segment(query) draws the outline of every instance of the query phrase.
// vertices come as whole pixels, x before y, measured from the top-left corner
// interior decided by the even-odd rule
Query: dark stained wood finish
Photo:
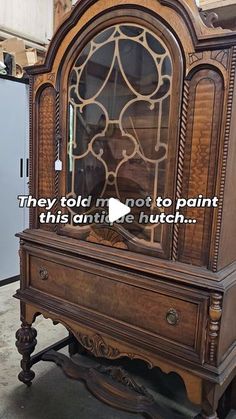
[[[66,156],[68,75],[78,53],[91,36],[112,24],[131,21],[159,31],[161,37],[171,48],[174,63],[177,70],[172,99],[173,115],[171,149],[169,161],[167,191],[174,197],[195,197],[199,194],[219,197],[219,207],[214,209],[188,210],[186,215],[198,218],[196,225],[176,225],[166,230],[163,253],[158,256],[135,253],[135,249],[128,250],[121,246],[117,248],[107,240],[94,242],[80,240],[68,231],[66,237],[61,229],[39,225],[37,208],[31,210],[31,228],[20,234],[21,286],[15,296],[20,300],[22,326],[17,333],[17,347],[23,358],[20,380],[29,385],[35,374],[31,370],[31,355],[36,344],[36,331],[30,326],[39,314],[65,326],[78,343],[70,342],[70,354],[83,347],[96,357],[142,359],[152,368],[157,366],[167,373],[176,372],[182,377],[190,400],[202,406],[201,418],[215,418],[219,400],[236,376],[236,331],[234,326],[236,289],[236,262],[235,229],[232,225],[236,208],[236,190],[234,186],[236,149],[235,144],[235,103],[236,33],[208,27],[202,21],[194,0],[167,0],[153,1],[131,0],[120,3],[115,0],[80,0],[65,19],[53,38],[44,64],[29,68],[31,93],[30,191],[33,196],[59,196],[65,189],[66,163],[61,173],[55,173],[54,166],[56,141],[61,138],[61,157]],[[117,388],[110,398],[116,407],[124,408],[124,399],[119,398]],[[75,369],[67,362],[51,354],[53,360],[66,365],[67,372]],[[99,397],[105,384],[104,380],[97,382],[95,394]],[[39,353],[35,360],[43,358]]]
[[[145,387],[139,384],[131,377],[127,373],[122,367],[106,367],[102,365],[92,368],[80,366],[62,354],[59,354],[54,351],[48,351],[43,357],[43,361],[52,361],[62,368],[64,372],[69,378],[85,382],[87,389],[96,397],[107,404],[115,408],[118,408],[130,412],[144,414],[145,417],[152,419],[162,419],[171,413],[169,410],[162,407],[156,403],[152,395],[147,391]],[[171,414],[172,419],[179,419],[179,415],[172,413]]]
[[[37,332],[29,323],[23,322],[20,329],[16,333],[16,346],[19,352],[22,356],[21,367],[22,369],[18,376],[19,380],[28,386],[30,386],[32,381],[35,376],[35,372],[31,370],[31,361],[30,357],[35,348],[37,342],[36,338]]]
[[[60,298],[67,301],[90,310],[94,310],[99,314],[107,316],[119,325],[118,321],[122,321],[128,326],[138,326],[146,336],[151,331],[150,339],[163,341],[162,346],[168,347],[167,343],[174,344],[181,344],[184,353],[187,346],[190,352],[201,352],[201,359],[205,348],[196,346],[199,341],[199,335],[202,329],[206,327],[207,294],[200,299],[198,295],[187,295],[186,290],[180,289],[173,299],[172,293],[168,288],[160,287],[159,292],[155,292],[135,286],[136,277],[126,275],[125,284],[122,276],[119,271],[113,271],[111,276],[103,268],[96,264],[92,265],[69,258],[62,261],[56,254],[50,253],[40,258],[34,255],[27,257],[29,265],[29,286],[33,288]],[[107,293],[101,293],[99,300],[97,297],[101,289],[105,289]],[[174,310],[174,319],[172,319],[170,311]],[[132,300],[132,311],[128,306]],[[39,250],[38,255],[43,253]]]

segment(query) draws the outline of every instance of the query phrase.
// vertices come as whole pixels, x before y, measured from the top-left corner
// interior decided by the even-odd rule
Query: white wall
[[[0,30],[8,30],[19,33],[23,37],[27,37],[30,39],[43,43],[48,43],[48,39],[52,39],[53,27],[53,0],[0,0]]]

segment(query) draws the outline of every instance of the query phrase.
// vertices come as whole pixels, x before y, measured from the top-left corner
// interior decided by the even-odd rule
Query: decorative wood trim
[[[128,247],[125,243],[123,237],[115,231],[107,228],[93,229],[95,228],[91,229],[89,234],[86,240],[90,242],[106,245],[117,248],[124,249],[128,249]]]
[[[222,74],[227,78],[227,74],[225,70],[227,70],[229,66],[230,51],[232,51],[228,48],[223,49],[210,51],[196,52],[192,52],[188,54],[188,62],[190,69],[189,68],[190,72],[194,66],[195,67],[199,65],[204,65],[209,64],[214,66],[219,69]]]
[[[202,60],[203,58],[203,52],[198,52],[200,53],[194,52],[193,53],[189,53],[189,64],[191,65],[197,62]]]
[[[178,144],[180,107],[182,96],[182,76],[183,71],[182,54],[181,50],[176,39],[174,39],[169,31],[164,27],[162,22],[155,19],[148,13],[143,11],[141,16],[140,11],[132,8],[126,8],[126,14],[125,19],[116,9],[106,13],[106,22],[102,14],[96,21],[96,26],[89,22],[86,28],[73,44],[73,48],[71,47],[64,56],[63,66],[61,68],[60,79],[66,83],[66,87],[61,86],[61,109],[67,109],[68,105],[67,94],[65,94],[71,69],[83,45],[87,45],[87,39],[89,39],[95,34],[98,29],[103,27],[105,23],[110,25],[115,24],[133,21],[137,24],[141,21],[147,29],[152,27],[154,32],[159,36],[165,31],[165,37],[166,47],[174,55],[181,57],[174,66],[172,83],[178,93],[175,93],[171,101],[170,116],[172,123],[169,127],[169,137],[168,152],[166,168],[165,195],[173,198],[177,164],[177,156],[176,149]],[[128,244],[129,249],[134,252],[144,253],[163,258],[171,259],[172,243],[169,237],[172,237],[173,224],[164,224],[160,242],[157,241],[146,245],[145,241],[137,240],[125,229],[117,224],[113,229],[116,229],[118,233],[124,237],[124,241]],[[58,225],[58,233],[62,235],[75,238],[79,240],[84,239],[90,228],[89,226],[83,229],[75,228],[72,224],[68,223],[62,225]],[[61,132],[63,139],[68,137],[68,118],[61,118]],[[66,178],[66,174],[61,172],[60,196],[64,196],[67,192]],[[64,167],[66,167],[67,161],[67,150],[65,146],[62,147],[62,159]]]
[[[55,82],[55,73],[49,73],[47,76],[47,80],[53,83]]]
[[[39,75],[35,77],[34,82],[34,88],[36,91],[43,82],[43,76],[41,75]]]
[[[228,47],[235,44],[236,36],[236,32],[226,30],[212,29],[205,27],[200,17],[196,15],[197,8],[194,2],[186,4],[182,2],[174,0],[160,0],[160,4],[174,10],[183,20],[191,35],[194,45],[196,49],[212,49],[224,45]],[[50,72],[56,55],[61,43],[61,41],[67,34],[77,23],[81,17],[97,0],[82,0],[72,9],[68,16],[59,28],[52,40],[49,47],[46,58],[45,63],[35,66],[29,66],[27,69],[28,74],[37,74]],[[123,9],[131,6],[128,4],[120,4],[114,5],[113,10],[116,8]],[[136,6],[136,9],[148,10],[145,7]]]
[[[184,166],[185,144],[186,140],[187,124],[188,109],[189,97],[189,81],[185,79],[183,89],[183,99],[182,106],[180,136],[178,155],[177,179],[176,188],[176,199],[181,198],[182,192],[183,172]],[[173,240],[172,258],[175,262],[178,257],[178,250],[179,228],[179,224],[174,224],[173,231]]]
[[[57,91],[56,96],[56,100],[55,121],[55,138],[54,142],[55,146],[55,161],[60,158],[60,154],[61,140],[62,140],[60,130],[60,93],[61,92]],[[58,201],[59,195],[59,171],[55,171],[55,186],[54,184],[55,192],[55,196],[57,199],[57,201],[54,207],[55,214],[59,209],[59,205]],[[55,224],[54,229],[55,232],[59,231],[58,230],[58,226],[59,225]]]
[[[127,357],[132,360],[137,359],[142,360],[148,364],[149,368],[153,368],[154,366],[152,362],[144,357],[140,354],[129,353],[125,352],[121,352],[117,349],[106,343],[102,336],[98,334],[90,335],[86,335],[73,330],[71,327],[60,321],[60,323],[64,324],[67,329],[70,330],[82,346],[90,352],[97,357],[102,357],[113,360],[124,357]]]
[[[218,23],[218,17],[217,13],[213,12],[208,12],[204,11],[201,9],[199,9],[199,12],[202,19],[204,23],[207,27],[212,28],[216,27],[217,21]]]
[[[114,348],[107,344],[104,340],[99,334],[95,334],[92,336],[88,336],[81,333],[75,333],[76,337],[79,341],[83,347],[84,347],[90,352],[97,357],[105,357],[111,359],[116,359],[121,356],[120,351],[116,348]]]
[[[33,186],[34,180],[33,167],[33,85],[34,81],[33,80],[33,76],[29,76],[29,194],[32,195],[33,193]],[[29,210],[29,227],[30,229],[34,228],[35,224],[35,212],[32,207]]]
[[[218,208],[216,226],[215,241],[215,245],[213,257],[212,268],[213,272],[216,272],[218,268],[218,259],[220,239],[222,223],[223,205],[225,185],[226,175],[227,163],[229,144],[230,132],[232,116],[233,95],[234,91],[235,80],[236,64],[236,45],[232,50],[231,69],[230,73],[228,94],[227,107],[227,111],[225,127],[224,141],[222,163],[221,179],[220,186],[218,196]]]
[[[122,260],[124,267],[132,272],[151,275],[155,280],[151,282],[156,284],[156,278],[165,278],[166,283],[175,281],[180,284],[185,284],[210,290],[213,288],[218,291],[223,291],[227,289],[234,283],[235,277],[236,263],[226,267],[220,271],[214,273],[210,270],[204,267],[200,267],[188,264],[183,264],[179,262],[174,263],[168,260],[152,258],[140,254],[138,259],[129,259],[130,254],[119,249],[109,248],[102,246],[96,246],[96,253],[92,253],[95,245],[92,243],[79,241],[72,239],[67,239],[63,236],[56,235],[52,232],[44,231],[40,229],[32,229],[16,235],[33,246],[40,246],[47,251],[51,250],[62,251],[68,254],[72,254],[76,257],[86,258],[89,261],[97,261],[99,264],[102,261],[114,267],[120,267],[120,260]]]
[[[216,13],[209,13],[203,12],[204,17],[200,12],[195,2],[185,2],[173,0],[159,0],[161,4],[171,8],[175,10],[181,17],[184,21],[190,33],[196,50],[201,49],[208,49],[214,48],[214,44],[219,46],[223,43],[229,41],[232,35],[232,38],[236,36],[236,33],[231,31],[225,30],[221,28],[216,28],[212,25],[213,21],[218,20],[218,17]],[[203,36],[202,33],[205,30],[200,26],[202,21],[208,29]],[[209,30],[212,30],[212,33],[210,34]],[[231,45],[234,44],[234,40]]]
[[[126,352],[122,352],[118,349],[108,344],[101,335],[97,333],[89,335],[77,331],[63,319],[62,319],[56,315],[50,314],[43,311],[32,308],[28,313],[30,317],[26,320],[32,320],[33,322],[38,315],[42,314],[45,319],[49,318],[54,322],[62,324],[79,342],[82,346],[90,352],[96,357],[102,357],[114,360],[123,357],[127,357],[131,359],[131,360],[136,359],[143,360],[151,370],[154,366],[150,359],[145,358],[143,355],[139,354]],[[23,315],[23,320],[25,317]]]
[[[211,364],[215,364],[216,362],[217,357],[218,339],[220,327],[220,321],[222,314],[222,295],[218,293],[212,293],[211,296],[210,300],[209,315],[209,326],[208,330],[209,344],[208,355],[209,361]]]
[[[30,355],[34,350],[37,343],[36,336],[37,338],[37,331],[29,324],[23,321],[20,329],[16,333],[16,346],[19,352],[22,356],[21,366],[22,370],[18,376],[19,380],[26,384],[28,386],[30,386],[32,381],[35,376],[35,374],[31,369]]]
[[[225,68],[226,69],[228,68],[229,60],[229,56],[230,50],[228,49],[225,49],[221,50],[211,51],[211,59],[214,60],[215,60],[222,64]]]
[[[20,278],[24,277],[23,276],[23,266],[24,254],[23,256],[24,250],[24,242],[21,238],[19,241],[19,247],[20,245],[18,252],[19,256],[20,272]]]
[[[125,342],[123,342],[122,346],[125,350],[119,350],[119,355],[116,359],[123,357],[128,357],[132,360],[135,359],[144,361],[150,369],[157,367],[161,369],[166,374],[173,372],[177,373],[182,379],[185,385],[188,396],[191,401],[196,404],[201,404],[201,398],[202,378],[195,375],[193,380],[192,371],[192,365],[189,366],[187,370],[170,362],[171,360],[165,361],[156,354],[153,353],[152,357],[149,357],[149,354],[145,353],[139,354],[134,354],[133,350],[129,346],[126,348]],[[53,324],[62,324],[75,338],[78,341],[76,334],[78,332],[89,339],[93,338],[94,334],[91,330],[81,332],[81,328],[79,325],[77,332],[74,326],[68,321],[70,320],[58,316],[57,314],[53,314],[53,311],[43,311],[42,309],[27,303],[21,303],[22,311],[22,320],[31,323],[35,321],[36,317],[42,314],[45,319],[49,319],[53,321]],[[114,350],[113,342],[110,346],[103,337],[102,340],[105,344],[106,347],[109,346]],[[38,353],[32,357],[33,363],[37,362],[39,361],[33,361],[38,359]],[[46,352],[44,350],[40,352],[40,359],[42,359],[42,354]],[[203,378],[205,375],[205,371],[203,371]],[[51,347],[47,349],[53,349]],[[99,339],[101,341],[100,336]]]
[[[121,367],[112,366],[106,367],[102,365],[98,365],[95,369],[99,372],[111,378],[115,381],[124,385],[135,392],[145,397],[151,401],[155,401],[154,400],[153,396],[149,393],[148,392],[144,386],[140,385]]]
[[[146,417],[152,419],[162,419],[170,414],[169,410],[158,405],[152,396],[143,386],[141,386],[120,367],[106,367],[99,365],[93,368],[79,365],[74,362],[63,354],[51,350],[42,356],[43,361],[51,361],[57,364],[69,378],[85,382],[87,389],[97,398],[103,402],[114,407],[125,411],[142,414]],[[176,415],[171,413],[172,419],[177,419]]]

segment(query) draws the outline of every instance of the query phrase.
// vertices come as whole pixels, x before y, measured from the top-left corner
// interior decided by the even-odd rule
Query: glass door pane
[[[135,24],[115,25],[104,30],[91,40],[79,55],[70,74],[69,83],[69,134],[67,150],[67,197],[93,196],[92,206],[86,210],[82,208],[69,210],[71,227],[83,232],[88,231],[87,225],[74,225],[72,218],[76,211],[91,214],[99,210],[93,206],[97,198],[116,198],[125,203],[128,198],[136,199],[151,196],[154,203],[157,196],[164,196],[166,184],[170,112],[170,102],[173,67],[170,53],[162,40],[149,30]],[[163,231],[163,224],[138,224],[139,208],[133,208],[131,213],[135,215],[135,223],[116,225],[116,229],[126,240],[126,248],[133,243],[141,248],[156,248],[160,244]],[[90,237],[98,235],[104,235],[104,231],[96,225],[90,227]],[[154,206],[148,209],[144,208],[146,214],[162,211]]]

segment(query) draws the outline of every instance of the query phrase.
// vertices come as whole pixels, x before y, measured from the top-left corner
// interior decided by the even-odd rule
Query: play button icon
[[[130,213],[131,209],[126,205],[122,203],[118,200],[113,198],[110,198],[108,204],[108,212],[109,222],[114,222],[121,218]]]

